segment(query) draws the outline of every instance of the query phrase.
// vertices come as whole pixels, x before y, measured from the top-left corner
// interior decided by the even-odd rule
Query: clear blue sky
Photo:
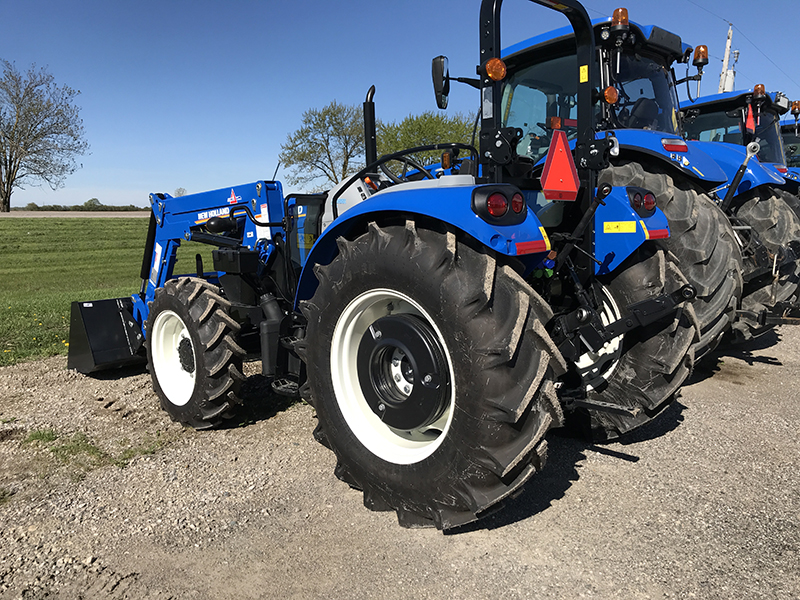
[[[222,3],[209,0],[0,0],[0,56],[24,71],[31,63],[48,68],[58,82],[82,91],[77,100],[92,153],[81,158],[82,166],[59,191],[34,187],[13,193],[12,204],[81,204],[93,196],[106,204],[146,204],[149,192],[171,192],[182,186],[191,193],[273,177],[281,144],[299,126],[304,110],[323,107],[334,99],[345,104],[361,104],[370,85],[376,84],[377,117],[390,121],[436,108],[430,78],[430,60],[438,54],[449,55],[452,75],[473,76],[478,59],[478,0],[435,0],[323,2],[316,0],[275,1],[231,0]],[[760,83],[800,100],[800,71],[795,63],[800,5],[797,0],[730,0],[712,3],[705,0],[641,0],[627,3],[632,21],[658,25],[680,35],[688,45],[708,44],[711,57],[701,91],[716,93],[728,24],[734,23],[734,48],[741,51],[737,72],[737,89]],[[523,0],[504,0],[503,46],[567,24],[563,16]],[[476,110],[477,92],[457,83],[452,90],[450,112]],[[609,16],[620,3],[615,0],[584,0],[591,18]]]

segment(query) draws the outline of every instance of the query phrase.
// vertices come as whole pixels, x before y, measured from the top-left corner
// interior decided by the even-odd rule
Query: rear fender
[[[369,199],[350,208],[327,228],[314,245],[303,268],[297,290],[295,305],[313,295],[318,284],[314,271],[314,265],[328,265],[339,252],[336,240],[340,237],[353,238],[366,231],[369,223],[403,222],[407,219],[422,220],[439,223],[471,237],[481,244],[503,255],[531,260],[544,258],[551,248],[550,242],[541,223],[531,210],[527,210],[523,221],[515,225],[501,225],[488,223],[472,210],[473,191],[484,186],[449,184],[456,179],[444,178],[434,181],[426,180],[398,185],[372,195]]]
[[[625,187],[614,187],[609,195],[604,199],[605,205],[600,205],[594,215],[594,251],[596,260],[601,264],[595,263],[595,275],[608,274],[615,269],[640,246],[648,240],[669,238],[670,234],[666,217],[658,207],[651,216],[643,217],[636,213],[631,204]]]
[[[660,162],[667,168],[673,168],[680,172],[688,178],[705,182],[704,187],[712,186],[729,181],[727,174],[705,150],[674,135],[650,130],[619,129],[613,131],[619,145],[620,158],[642,161],[638,156],[645,156],[650,160],[655,159]],[[674,140],[677,146],[686,147],[685,151],[672,151],[665,148],[661,140]],[[536,167],[543,167],[546,156],[536,163]],[[575,140],[571,140],[570,147],[574,152]],[[605,135],[604,131],[597,134],[598,139]]]
[[[686,142],[678,136],[650,130],[622,130],[613,130],[620,146],[620,153],[623,158],[628,158],[630,154],[641,153],[658,159],[675,168],[691,179],[699,180],[713,184],[718,184],[730,180],[725,171],[704,148]],[[687,150],[667,150],[661,140],[675,140],[677,146],[684,146]]]

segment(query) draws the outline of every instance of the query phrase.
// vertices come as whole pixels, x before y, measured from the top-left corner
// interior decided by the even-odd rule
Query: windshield
[[[684,126],[686,138],[690,140],[725,142],[744,146],[755,139],[761,147],[756,157],[763,163],[775,163],[784,164],[784,151],[779,130],[779,124],[777,115],[769,111],[762,111],[756,120],[755,134],[746,132],[742,109],[731,111],[719,111],[701,114],[692,119],[688,119]]]
[[[527,156],[537,160],[547,153],[549,142],[549,118],[558,117],[562,118],[561,128],[565,130],[570,140],[575,137],[577,130],[577,61],[574,55],[559,58],[525,67],[515,72],[507,79],[503,89],[502,104],[502,126],[520,128],[524,134],[516,149],[519,156]]]
[[[575,137],[577,125],[577,60],[575,55],[568,55],[521,67],[512,72],[504,84],[502,100],[502,126],[520,128],[524,134],[517,148],[517,154],[537,160],[546,154],[549,142],[550,117],[561,118],[561,126],[571,140]],[[616,107],[603,111],[605,118],[601,117],[599,103],[597,109],[597,129],[612,128],[651,129],[678,135],[677,100],[671,72],[663,65],[650,58],[639,55],[621,55],[619,59],[619,70],[610,83],[620,91],[620,101]],[[612,62],[617,65],[616,54]]]
[[[604,86],[613,85],[620,93],[620,100],[610,111],[616,127],[635,129],[649,129],[678,135],[678,127],[677,114],[678,100],[671,71],[664,64],[646,56],[605,52],[604,56],[610,56],[607,68],[610,74],[610,81],[604,82]]]
[[[800,167],[800,135],[796,134],[793,130],[788,132],[785,131],[782,135],[782,140],[784,145],[785,151],[786,165],[790,167]]]

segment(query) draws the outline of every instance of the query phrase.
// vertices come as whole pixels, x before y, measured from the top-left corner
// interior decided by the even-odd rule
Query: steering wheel
[[[392,171],[387,165],[387,163],[382,163],[379,167],[384,174],[392,181],[396,184],[404,183],[409,180],[407,175],[409,166],[415,169],[425,177],[423,178],[436,179],[424,166],[411,156],[400,156],[393,159],[399,162],[403,163],[403,170],[399,176]]]

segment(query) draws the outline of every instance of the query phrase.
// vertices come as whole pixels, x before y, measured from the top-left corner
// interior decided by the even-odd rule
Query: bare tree
[[[287,137],[286,143],[281,146],[280,161],[291,169],[286,179],[292,184],[300,184],[317,189],[323,189],[340,182],[355,172],[362,166],[357,160],[364,155],[364,133],[361,107],[344,105],[335,101],[321,109],[310,109],[303,114],[302,126]]]
[[[179,188],[176,188],[173,194],[173,197],[181,197],[187,195],[187,191],[186,189],[182,187],[177,187]]]
[[[0,211],[9,212],[12,192],[26,184],[47,184],[53,190],[63,186],[65,178],[83,165],[76,164],[76,156],[85,154],[90,147],[84,138],[84,130],[79,108],[72,103],[79,92],[65,85],[59,86],[55,83],[54,78],[45,68],[37,69],[34,64],[24,73],[19,72],[13,64],[0,58],[3,74],[0,80]]]

